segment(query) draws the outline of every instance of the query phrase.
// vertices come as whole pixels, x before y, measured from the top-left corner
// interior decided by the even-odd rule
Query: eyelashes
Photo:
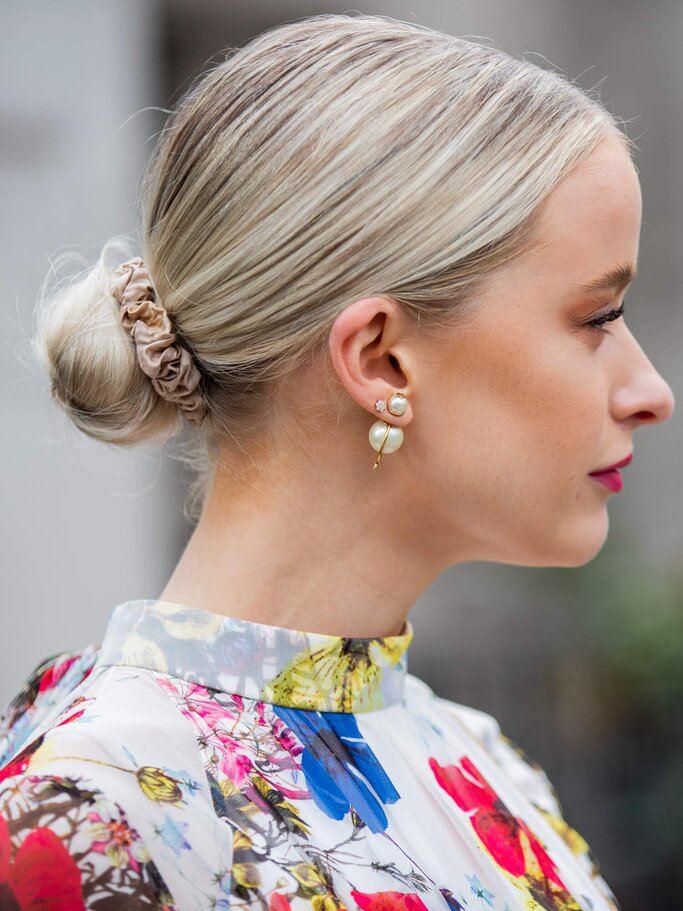
[[[624,303],[623,301],[619,308],[613,309],[602,315],[594,319],[587,322],[586,325],[594,328],[603,333],[608,333],[608,330],[602,328],[603,324],[620,318],[624,312]]]

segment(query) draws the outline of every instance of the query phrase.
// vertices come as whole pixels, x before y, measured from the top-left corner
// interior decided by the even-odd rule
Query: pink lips
[[[623,480],[618,469],[627,465],[632,461],[633,455],[632,453],[621,461],[605,469],[590,473],[590,476],[614,492],[619,492],[623,486]]]

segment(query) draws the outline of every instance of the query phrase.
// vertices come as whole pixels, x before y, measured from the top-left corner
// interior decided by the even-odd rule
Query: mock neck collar
[[[119,603],[112,611],[94,666],[126,665],[157,671],[214,689],[288,707],[318,711],[356,713],[380,709],[401,701],[407,668],[407,651],[414,634],[413,625],[407,620],[402,634],[378,638],[346,637],[298,630],[253,622],[160,599],[136,599]]]

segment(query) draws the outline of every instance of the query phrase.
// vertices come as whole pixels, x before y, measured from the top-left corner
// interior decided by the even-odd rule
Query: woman
[[[607,503],[632,452],[634,428],[667,420],[674,397],[623,321],[623,294],[637,267],[642,198],[628,140],[607,110],[569,81],[489,47],[381,16],[318,16],[269,30],[204,75],[184,97],[159,140],[142,186],[140,249],[107,244],[97,265],[42,303],[34,346],[50,374],[53,394],[83,432],[108,443],[166,442],[183,425],[182,455],[197,473],[186,506],[199,522],[161,596],[117,604],[100,643],[50,658],[36,669],[4,715],[0,892],[13,907],[104,908],[405,909],[598,910],[619,908],[586,842],[568,825],[546,773],[505,736],[493,716],[442,698],[407,670],[411,604],[444,568],[471,559],[534,566],[582,566],[599,552],[608,531]]]

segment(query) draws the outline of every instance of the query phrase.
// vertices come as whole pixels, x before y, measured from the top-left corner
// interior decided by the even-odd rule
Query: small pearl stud
[[[408,404],[406,396],[401,393],[396,393],[389,398],[388,408],[389,412],[397,416],[403,415],[407,411]]]

